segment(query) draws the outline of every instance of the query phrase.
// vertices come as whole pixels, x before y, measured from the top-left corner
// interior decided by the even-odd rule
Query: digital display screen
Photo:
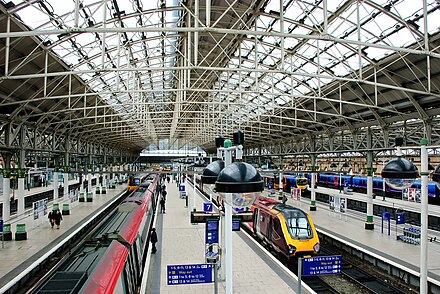
[[[240,218],[233,218],[232,221],[232,231],[240,231]]]
[[[207,220],[207,230],[210,231],[218,231],[218,220]]]

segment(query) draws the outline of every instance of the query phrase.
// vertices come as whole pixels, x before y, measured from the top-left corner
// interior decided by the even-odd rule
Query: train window
[[[276,219],[276,217],[273,222],[274,231],[279,235],[282,236],[280,235],[284,235],[283,234],[279,220],[280,219]]]
[[[287,218],[286,221],[287,226],[290,234],[293,239],[309,239],[313,237],[313,234],[309,223],[306,217],[293,217],[291,218]]]

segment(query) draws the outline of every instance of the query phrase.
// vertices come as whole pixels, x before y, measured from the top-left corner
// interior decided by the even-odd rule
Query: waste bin
[[[53,209],[51,210],[56,211],[59,209],[59,204],[57,203],[53,203]]]
[[[106,187],[103,186],[101,189],[101,194],[106,194]]]
[[[88,192],[87,195],[87,202],[92,202],[93,200],[93,193],[92,192]]]
[[[25,228],[25,224],[17,224],[16,227],[15,239],[16,241],[25,240],[27,239],[27,233]]]
[[[3,239],[4,241],[8,241],[12,240],[12,238],[11,225],[9,224],[3,224]]]
[[[63,203],[62,215],[69,215],[70,213],[69,205],[70,204],[66,203],[64,205]]]
[[[85,195],[84,194],[86,193],[82,192],[79,194],[79,202],[85,202]]]
[[[95,193],[97,194],[101,194],[101,187],[97,186],[95,189]]]

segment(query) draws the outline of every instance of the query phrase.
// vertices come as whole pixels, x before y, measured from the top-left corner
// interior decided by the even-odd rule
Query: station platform
[[[317,202],[317,211],[310,211],[310,199],[306,198],[299,200],[295,200],[288,195],[287,204],[299,207],[310,214],[318,231],[337,238],[345,243],[370,253],[374,256],[380,256],[382,260],[389,262],[394,265],[406,267],[418,275],[420,272],[420,256],[421,254],[420,245],[416,245],[397,240],[397,235],[402,235],[402,229],[403,225],[398,225],[396,230],[395,220],[391,220],[391,224],[390,235],[388,235],[388,227],[385,223],[384,230],[382,234],[382,222],[380,217],[374,216],[375,225],[373,230],[366,230],[364,226],[366,219],[366,214],[352,210],[348,210],[344,213],[337,212],[330,210],[329,205]],[[428,280],[440,286],[440,242],[428,242]],[[391,205],[394,203],[396,208],[406,205],[405,201],[394,199],[388,199],[384,201],[375,198],[374,203],[386,202]],[[338,194],[342,197],[363,199],[365,202],[367,196]],[[440,232],[436,231],[428,230],[428,236],[440,238]],[[430,214],[435,214],[438,208],[430,204],[429,211]],[[333,189],[317,188],[320,193],[327,193]],[[420,208],[420,203],[413,203],[409,205],[419,205]]]
[[[399,209],[416,213],[420,213],[420,203],[418,202],[399,199],[395,198],[387,197],[386,196],[385,201],[382,196],[376,196],[373,200],[373,205],[385,206],[390,207],[394,209]],[[320,187],[315,188],[316,193],[320,193],[330,195],[342,195],[348,199],[366,202],[367,200],[367,195],[363,193],[353,192],[347,194],[339,193],[339,190],[330,188]],[[431,216],[440,217],[440,206],[436,205],[428,204],[428,214]]]
[[[52,229],[46,214],[41,220],[35,221],[32,210],[27,210],[25,214],[19,217],[21,223],[26,223],[27,240],[16,241],[14,237],[11,241],[0,242],[0,282],[0,293],[3,293],[2,288],[6,285],[23,271],[58,244],[62,240],[73,232],[82,224],[92,217],[98,211],[108,203],[112,201],[126,189],[126,185],[116,185],[116,189],[107,190],[106,194],[94,194],[92,202],[76,202],[71,205],[69,215],[63,215],[63,219],[61,222],[60,229]],[[52,209],[52,201],[48,205],[48,209]],[[14,226],[12,226],[12,235],[15,231]],[[14,218],[12,218],[10,223],[14,223]],[[56,202],[63,200],[60,197]],[[48,187],[42,187],[39,189],[44,189]]]
[[[166,183],[168,193],[166,200],[166,214],[158,214],[156,227],[158,236],[157,253],[151,255],[151,259],[145,293],[214,293],[214,283],[202,284],[168,285],[167,278],[167,265],[205,264],[205,224],[190,224],[190,212],[193,207],[194,191],[192,185],[185,181],[186,191],[189,195],[189,205],[185,208],[185,199],[181,199],[178,188],[175,182]],[[233,293],[295,293],[297,289],[297,277],[285,271],[279,261],[270,256],[266,256],[259,244],[245,236],[243,231],[233,231]],[[196,202],[197,211],[203,211],[203,202],[210,202],[197,193]],[[218,293],[225,293],[226,283],[220,276],[218,287]],[[313,293],[309,287],[304,286],[301,293]]]

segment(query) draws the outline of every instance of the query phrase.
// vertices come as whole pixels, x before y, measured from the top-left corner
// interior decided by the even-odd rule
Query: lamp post
[[[421,243],[420,266],[420,293],[425,294],[427,293],[427,238],[428,218],[427,214],[428,200],[428,165],[427,167],[428,160],[426,147],[427,143],[427,139],[421,139],[421,187],[422,191],[421,198]],[[417,169],[414,164],[407,160],[401,157],[399,146],[398,151],[399,158],[391,161],[386,164],[381,173],[386,183],[391,187],[398,190],[402,190],[408,188],[413,184],[414,180],[418,175]]]
[[[244,134],[239,131],[234,133],[234,143],[239,146],[233,146],[230,140],[223,141],[223,137],[216,138],[216,146],[220,146],[220,140],[224,147],[218,148],[218,155],[224,154],[224,167],[219,173],[215,183],[216,190],[222,198],[225,204],[225,230],[224,255],[225,258],[224,265],[226,269],[225,273],[226,287],[226,294],[233,294],[232,255],[232,207],[249,207],[257,199],[258,195],[256,192],[260,192],[264,190],[263,182],[259,173],[252,165],[242,162],[232,162],[233,151],[237,159],[242,160],[242,144],[244,140]],[[205,182],[211,181],[214,176],[204,171],[201,179]],[[218,167],[222,164],[218,162]]]

